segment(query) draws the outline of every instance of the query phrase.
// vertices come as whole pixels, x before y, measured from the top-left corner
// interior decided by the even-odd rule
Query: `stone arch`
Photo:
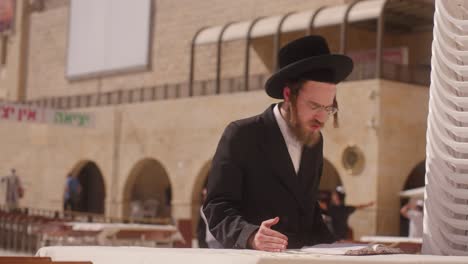
[[[425,166],[426,162],[425,160],[422,160],[415,165],[408,176],[407,177],[403,187],[403,190],[414,189],[414,188],[423,187],[425,184],[425,174],[426,170]]]
[[[124,187],[123,200],[123,211],[122,215],[125,217],[171,217],[172,187],[167,171],[159,161],[152,158],[144,158],[136,163],[131,169]]]
[[[91,213],[104,214],[105,210],[105,203],[106,191],[104,179],[102,175],[101,171],[95,162],[88,160],[85,160],[78,162],[70,172],[71,175],[78,178],[81,186],[80,200],[77,206],[77,211],[82,212],[87,212]]]
[[[197,227],[200,216],[200,208],[202,204],[202,189],[206,186],[209,172],[210,172],[212,161],[210,160],[205,162],[201,169],[200,169],[193,186],[192,193],[191,203],[192,213],[191,212],[192,223],[193,237],[197,237],[196,236]]]
[[[425,177],[426,169],[425,167],[426,161],[422,160],[415,165],[407,177],[403,186],[403,190],[407,190],[425,186]],[[408,236],[408,228],[409,220],[404,217],[400,215],[400,236]],[[407,198],[400,198],[400,208],[410,200]]]
[[[318,198],[320,207],[324,207],[322,209],[328,208],[330,205],[332,193],[337,187],[343,184],[338,171],[332,163],[324,157],[323,161],[323,165],[321,178],[319,187],[319,191]]]

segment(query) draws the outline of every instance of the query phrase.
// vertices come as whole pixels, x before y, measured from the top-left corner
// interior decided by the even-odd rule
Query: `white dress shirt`
[[[277,104],[273,110],[275,117],[284,139],[286,143],[289,154],[297,175],[299,168],[301,159],[302,151],[303,146],[292,133],[288,125],[284,119],[280,112],[279,105],[281,104]]]

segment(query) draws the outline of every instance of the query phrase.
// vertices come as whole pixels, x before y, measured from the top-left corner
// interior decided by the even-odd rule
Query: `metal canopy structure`
[[[310,27],[322,27],[342,24],[345,18],[346,9],[350,5],[341,5],[323,8],[319,11],[312,22],[311,19],[318,10],[311,10],[294,13],[285,19],[281,28],[281,33],[285,33],[306,30]],[[382,10],[385,0],[373,0],[371,1],[361,1],[356,3],[348,15],[348,22],[354,22],[377,18]],[[253,28],[251,34],[251,38],[256,38],[275,34],[284,15],[277,15],[279,16],[267,17],[258,22]],[[221,41],[229,41],[243,39],[247,37],[248,28],[252,21],[245,21],[232,24],[226,31]],[[216,43],[223,25],[213,27],[208,28],[200,33],[194,43],[198,45]]]
[[[221,46],[224,41],[246,40],[244,71],[244,90],[249,90],[249,65],[250,55],[249,50],[252,39],[268,36],[274,36],[273,63],[273,69],[276,69],[276,55],[280,47],[281,34],[303,31],[305,35],[310,35],[314,29],[329,26],[341,26],[340,35],[340,53],[346,53],[348,23],[372,31],[377,31],[376,46],[376,79],[381,77],[382,60],[381,56],[383,47],[382,42],[384,31],[393,32],[408,32],[432,29],[433,23],[434,4],[429,0],[357,0],[348,4],[332,6],[323,6],[316,9],[289,13],[270,17],[259,17],[251,20],[238,22],[229,22],[223,25],[203,28],[197,31],[192,40],[190,65],[189,88],[189,94],[193,95],[193,90],[195,59],[195,51],[197,46],[217,43],[216,88],[217,94],[220,90],[221,56]]]

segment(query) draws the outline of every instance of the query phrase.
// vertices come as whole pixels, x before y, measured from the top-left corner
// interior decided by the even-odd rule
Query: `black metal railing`
[[[49,230],[58,227],[54,224],[73,221],[74,222],[103,223],[128,223],[151,224],[160,224],[165,225],[170,224],[174,224],[172,218],[124,218],[110,217],[99,214],[55,210],[35,208],[19,208],[12,210],[3,205],[0,205],[0,248],[8,250],[35,253],[40,246],[48,232],[58,232],[62,230]]]
[[[118,90],[108,92],[84,94],[67,96],[47,97],[24,101],[23,104],[34,106],[61,109],[82,108],[124,104],[140,103],[149,101],[164,100],[190,97],[188,83],[182,83],[178,84],[169,84],[146,87],[140,87],[132,89]],[[243,78],[222,78],[219,92],[220,94],[244,92]],[[193,96],[200,96],[213,95],[217,94],[216,89],[216,84],[215,80],[202,80],[194,83],[193,92]],[[263,85],[265,80],[265,75],[255,75],[250,78],[251,90],[263,89]]]
[[[99,93],[95,93],[65,96],[39,98],[22,102],[23,104],[40,107],[64,109],[95,107],[123,104],[141,103],[142,102],[183,98],[191,97],[190,94],[188,83],[180,83],[176,84],[167,84],[147,87],[143,87]],[[420,85],[429,86],[430,82],[430,66],[421,66],[384,63],[382,70],[382,78],[399,82],[410,83]],[[192,97],[201,96],[245,92],[244,79],[241,75],[240,77],[225,78],[220,80],[220,89],[217,90],[216,80],[203,80],[194,82],[193,86]],[[346,80],[351,81],[374,79],[376,71],[376,64],[375,63],[356,63],[352,73]],[[267,75],[260,74],[249,77],[249,90],[263,90],[264,84],[268,77]]]
[[[382,68],[382,78],[388,80],[425,86],[429,86],[430,82],[430,66],[416,65],[407,65],[387,63],[383,63]],[[355,64],[354,69],[350,76],[346,79],[349,81],[372,79],[376,78],[375,77],[376,67],[376,63],[358,63],[360,64]]]

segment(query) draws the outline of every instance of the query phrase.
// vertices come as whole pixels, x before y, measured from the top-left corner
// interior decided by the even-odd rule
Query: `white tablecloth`
[[[205,264],[231,264],[251,264],[255,263],[264,264],[288,264],[292,263],[309,264],[319,264],[341,263],[346,264],[350,263],[354,264],[361,263],[383,263],[387,264],[396,263],[400,264],[407,263],[421,263],[468,264],[468,257],[452,257],[421,255],[405,255],[407,254],[393,255],[359,256],[338,256],[287,252],[283,253],[272,253],[249,250],[205,249],[148,248],[138,247],[81,247],[71,246],[69,247],[45,247],[38,250],[37,256],[46,256],[50,257],[55,261],[91,261],[95,264],[158,264],[162,263],[179,264],[194,264],[198,263]]]

